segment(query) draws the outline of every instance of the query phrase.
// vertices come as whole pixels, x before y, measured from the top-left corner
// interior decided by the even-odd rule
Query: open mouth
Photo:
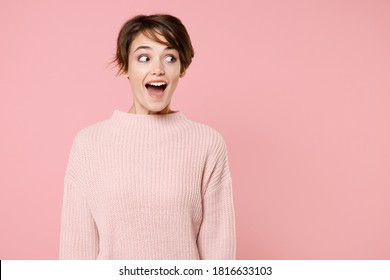
[[[144,86],[147,88],[149,94],[155,96],[161,96],[164,92],[165,88],[166,90],[167,84],[164,82],[150,82],[152,83],[148,83]]]

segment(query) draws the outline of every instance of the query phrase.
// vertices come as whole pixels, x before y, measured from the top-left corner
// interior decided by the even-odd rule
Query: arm
[[[94,221],[87,203],[83,188],[83,162],[82,151],[80,147],[79,142],[76,136],[73,142],[69,158],[66,172],[64,180],[64,192],[62,210],[61,225],[60,248],[60,259],[96,259],[98,254],[98,232]]]
[[[235,215],[234,211],[232,185],[232,179],[230,174],[226,148],[223,138],[216,147],[216,156],[210,155],[209,163],[205,168],[212,171],[205,171],[207,180],[205,193],[203,199],[203,220],[199,232],[197,241],[200,259],[235,259],[236,251]]]

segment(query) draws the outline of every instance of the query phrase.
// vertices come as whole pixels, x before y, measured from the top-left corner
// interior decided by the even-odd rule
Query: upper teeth
[[[153,82],[148,84],[151,84],[149,85],[158,86],[164,85],[167,83],[163,82]]]

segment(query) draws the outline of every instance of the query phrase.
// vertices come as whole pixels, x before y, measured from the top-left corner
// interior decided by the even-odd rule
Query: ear
[[[186,73],[186,69],[180,74],[180,78],[182,78]]]

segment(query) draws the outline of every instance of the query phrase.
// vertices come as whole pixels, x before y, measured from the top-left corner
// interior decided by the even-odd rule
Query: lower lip
[[[149,95],[150,96],[154,99],[158,100],[162,98],[164,96],[165,92],[165,90],[159,95],[150,94],[148,90],[147,91]]]

